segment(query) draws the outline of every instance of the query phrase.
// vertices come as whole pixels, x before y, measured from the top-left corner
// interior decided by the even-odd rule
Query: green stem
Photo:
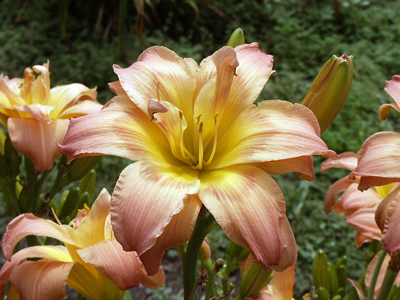
[[[16,182],[15,179],[7,183],[0,179],[1,185],[2,190],[5,202],[11,207],[15,216],[17,216],[21,213],[21,209],[19,205],[17,196],[15,190],[15,186]]]
[[[192,235],[189,240],[186,250],[183,262],[183,272],[184,294],[184,299],[189,300],[194,289],[197,283],[197,266],[200,249],[206,235],[204,231],[206,222],[205,212],[202,208],[197,219]]]
[[[374,295],[376,283],[380,272],[381,267],[387,253],[385,251],[381,251],[381,254],[380,254],[377,262],[372,276],[369,290],[368,295],[368,300],[374,300]]]
[[[390,291],[397,276],[399,272],[400,271],[396,271],[391,268],[390,267],[390,263],[388,267],[381,287],[377,297],[376,300],[385,300],[388,298]]]

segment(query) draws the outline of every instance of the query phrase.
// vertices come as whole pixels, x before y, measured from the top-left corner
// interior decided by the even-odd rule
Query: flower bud
[[[232,34],[229,39],[227,46],[232,46],[230,47],[234,48],[240,45],[245,44],[245,39],[243,31],[241,28],[237,28]]]
[[[315,79],[302,102],[302,104],[312,110],[319,122],[321,130],[321,134],[326,130],[337,116],[345,104],[349,95],[351,89],[353,78],[353,71],[354,67],[353,62],[353,57],[345,54],[338,58],[334,54],[332,57],[323,67]]]
[[[317,292],[320,287],[325,289],[327,292],[329,297],[330,285],[329,281],[328,262],[327,257],[325,253],[321,250],[319,250],[315,256],[313,261],[312,268],[314,283],[315,288]],[[325,294],[323,290],[321,290],[321,294]]]
[[[273,270],[269,271],[263,268],[261,264],[257,262],[251,264],[249,269],[246,273],[241,283],[239,288],[239,292],[240,296],[244,298],[249,297],[253,297],[259,295],[261,292],[267,285],[273,277]]]

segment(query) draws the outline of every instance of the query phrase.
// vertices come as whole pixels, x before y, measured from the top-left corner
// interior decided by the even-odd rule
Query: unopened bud
[[[263,268],[261,264],[257,262],[253,262],[243,279],[241,283],[239,288],[239,292],[240,296],[244,298],[249,297],[253,297],[259,295],[261,292],[267,285],[273,277],[273,270],[269,271]]]
[[[353,57],[345,54],[338,58],[334,55],[323,67],[315,79],[302,102],[302,104],[312,110],[318,120],[321,130],[321,134],[327,129],[337,116],[345,104],[349,95],[351,89],[353,78]]]
[[[315,256],[313,261],[312,268],[313,277],[314,281],[314,285],[317,292],[320,287],[327,291],[328,295],[328,299],[329,297],[330,285],[329,281],[328,262],[326,254],[321,250],[319,250]],[[322,289],[321,293],[324,294],[324,292]]]
[[[237,28],[232,34],[229,39],[227,46],[232,46],[230,47],[234,48],[240,45],[245,44],[245,39],[243,31],[241,28]]]

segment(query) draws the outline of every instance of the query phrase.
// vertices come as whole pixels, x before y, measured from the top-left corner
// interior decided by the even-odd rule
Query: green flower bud
[[[345,104],[349,95],[352,86],[354,65],[353,64],[353,57],[345,54],[338,58],[334,55],[323,67],[315,79],[302,102],[302,104],[312,110],[319,122],[321,130],[321,134],[327,129],[337,116]]]
[[[79,184],[79,187],[81,191],[81,193],[88,192],[88,193],[91,198],[94,191],[96,183],[96,173],[94,169],[93,169],[87,173],[82,179]],[[88,205],[91,203],[87,203]]]
[[[4,130],[0,130],[0,154],[3,155],[4,153],[5,141],[7,136],[6,135],[3,131]]]
[[[230,47],[234,48],[240,45],[245,44],[245,39],[243,31],[241,28],[237,28],[232,34],[229,39],[227,46],[232,46]]]
[[[329,297],[329,292],[330,290],[328,266],[328,262],[326,254],[321,250],[319,250],[317,254],[315,256],[313,262],[312,268],[314,283],[315,288],[317,292],[320,287],[324,288],[328,293],[328,299]]]

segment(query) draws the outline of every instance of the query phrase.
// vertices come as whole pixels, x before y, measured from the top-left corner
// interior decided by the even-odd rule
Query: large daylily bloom
[[[110,220],[110,203],[111,197],[104,188],[90,210],[86,207],[78,213],[77,218],[72,221],[70,225],[60,225],[48,220],[38,218],[31,214],[20,215],[10,223],[4,236],[2,246],[4,254],[8,260],[0,271],[0,286],[10,280],[22,299],[47,299],[51,300],[62,299],[66,294],[66,284],[75,289],[89,299],[122,299],[126,290],[138,286],[140,281],[146,286],[153,288],[161,287],[164,283],[164,274],[161,268],[155,276],[148,276],[136,252],[124,252],[121,246],[114,237]],[[13,254],[14,248],[18,242],[28,235],[44,236],[56,239],[62,242],[65,246],[36,246],[23,249]]]
[[[394,182],[400,182],[400,133],[392,132],[379,132],[368,138],[364,143],[359,153],[360,157],[358,165],[353,174],[355,176],[361,176],[359,190],[365,190],[372,186],[376,186],[383,185]],[[400,75],[395,75],[392,80],[388,81],[385,89],[388,94],[393,97],[395,103],[382,105],[380,109],[380,115],[381,121],[385,119],[391,108],[394,108],[399,111],[400,97]]]
[[[396,187],[393,183],[387,185],[370,188],[362,192],[358,188],[360,181],[359,175],[351,179],[347,176],[340,179],[330,186],[325,201],[325,212],[329,213],[331,210],[336,213],[346,217],[346,223],[357,228],[357,233],[355,239],[357,247],[361,247],[363,243],[375,240],[381,240],[382,233],[375,221],[375,214],[379,205],[386,196]],[[321,172],[331,168],[341,168],[353,171],[356,169],[358,161],[358,155],[351,152],[345,152],[333,158],[331,158],[322,163],[321,168]]]
[[[283,195],[277,184],[269,174],[281,174],[287,172],[298,172],[303,178],[314,179],[312,155],[319,154],[329,157],[335,155],[319,137],[320,133],[318,122],[311,111],[302,105],[277,100],[260,102],[257,106],[253,104],[259,95],[272,72],[272,56],[261,53],[257,43],[238,46],[234,49],[226,46],[201,62],[200,66],[192,59],[182,59],[174,52],[164,47],[151,47],[141,54],[136,63],[125,69],[113,66],[120,80],[109,85],[117,95],[101,111],[72,121],[60,150],[71,159],[82,156],[104,154],[121,156],[138,162],[131,164],[121,173],[112,197],[111,219],[116,238],[127,251],[137,251],[150,274],[157,270],[164,252],[167,248],[186,242],[190,236],[200,208],[204,205],[220,225],[231,240],[250,249],[256,259],[266,268],[284,269],[294,263],[296,256],[295,240],[285,213],[286,208]]]
[[[50,89],[50,82],[49,63],[42,65],[35,65],[33,69],[25,68],[24,79],[15,78],[10,80],[7,76],[0,75],[0,121],[8,128],[9,134],[15,148],[30,158],[33,162],[37,171],[49,170],[53,167],[54,161],[60,154],[57,144],[63,141],[70,122],[69,118],[85,115],[91,112],[100,110],[102,106],[96,100],[96,91],[78,83],[60,86]],[[36,78],[34,72],[41,74]]]

